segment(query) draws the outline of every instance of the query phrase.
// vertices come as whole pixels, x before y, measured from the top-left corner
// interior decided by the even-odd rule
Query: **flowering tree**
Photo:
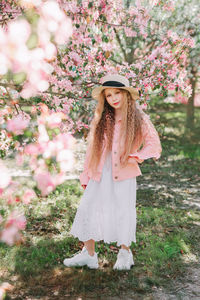
[[[18,2],[12,1],[3,1],[0,34],[0,58],[1,116],[1,139],[3,147],[2,156],[14,152],[18,163],[28,162],[37,186],[34,190],[21,188],[12,179],[2,161],[0,166],[6,175],[2,180],[1,187],[1,197],[10,208],[10,215],[0,218],[2,228],[1,239],[10,245],[19,239],[19,231],[25,227],[25,220],[23,215],[17,213],[14,207],[21,204],[28,204],[38,190],[44,197],[63,181],[65,172],[70,169],[73,158],[70,151],[74,144],[72,136],[68,133],[74,134],[83,128],[87,128],[92,116],[90,111],[93,104],[90,94],[91,88],[100,81],[101,77],[108,72],[119,72],[129,78],[132,85],[140,91],[140,101],[146,106],[152,92],[157,91],[159,95],[165,97],[168,89],[176,91],[180,90],[184,95],[191,95],[191,87],[186,84],[186,72],[184,64],[189,50],[195,44],[189,35],[179,35],[171,30],[162,32],[154,13],[163,12],[171,13],[174,9],[173,1],[152,1],[150,6],[147,1],[134,1],[131,6],[129,1],[116,1],[102,0],[62,1],[22,0]]]
[[[172,1],[152,1],[150,6],[148,1],[125,1],[81,1],[60,1],[63,8],[71,18],[73,23],[73,34],[67,48],[62,48],[54,63],[56,70],[51,79],[51,89],[46,92],[45,99],[54,106],[65,112],[69,112],[69,102],[73,108],[77,106],[79,111],[79,123],[76,118],[75,130],[84,127],[84,122],[90,123],[91,117],[91,109],[93,105],[90,94],[91,87],[98,83],[103,75],[108,72],[119,72],[129,78],[132,85],[136,87],[140,92],[140,101],[145,107],[153,94],[157,93],[161,97],[165,98],[170,90],[176,92],[181,92],[184,96],[189,97],[192,91],[186,80],[187,74],[185,67],[185,63],[188,51],[194,46],[194,40],[187,34],[179,35],[168,28],[164,31],[161,30],[162,23],[156,17],[159,12],[162,19],[162,14],[170,15],[174,11],[175,7]],[[74,125],[73,120],[69,118],[69,123],[72,129]],[[65,89],[66,85],[69,89],[66,99]]]
[[[170,15],[162,21],[162,29],[163,33],[166,32],[167,28],[171,28],[175,34],[184,34],[193,39],[195,47],[190,48],[185,56],[184,61],[178,62],[184,64],[185,72],[187,74],[185,82],[187,86],[191,86],[192,90],[190,97],[186,97],[186,95],[182,95],[179,90],[175,92],[174,99],[177,102],[181,102],[187,104],[187,113],[186,128],[192,129],[194,126],[194,99],[199,78],[200,66],[200,45],[199,41],[200,37],[199,31],[200,25],[200,15],[199,10],[200,6],[198,0],[190,0],[192,1],[180,0],[176,5],[172,15]]]
[[[0,83],[2,96],[0,116],[1,120],[1,138],[3,147],[2,152],[5,156],[5,150],[13,151],[16,156],[16,162],[19,164],[28,163],[31,172],[37,186],[33,189],[27,185],[22,186],[11,178],[10,172],[2,161],[0,161],[1,176],[0,181],[1,208],[0,215],[0,223],[1,229],[0,240],[10,245],[20,240],[21,236],[19,232],[25,228],[26,220],[23,214],[23,205],[29,204],[32,199],[36,197],[36,191],[40,192],[42,196],[46,196],[50,192],[54,190],[57,185],[62,183],[66,172],[72,167],[73,161],[72,149],[74,144],[74,140],[70,133],[62,130],[62,123],[66,118],[65,114],[61,112],[53,112],[43,103],[38,103],[37,109],[33,106],[29,113],[23,111],[20,105],[18,97],[21,99],[27,99],[48,89],[49,87],[49,77],[53,70],[50,61],[56,57],[58,45],[67,42],[72,33],[72,28],[71,21],[55,1],[23,1],[17,6],[13,0],[9,4],[3,1],[1,8],[4,12],[1,21],[4,26],[0,30]],[[8,23],[4,23],[9,19],[11,19]]]

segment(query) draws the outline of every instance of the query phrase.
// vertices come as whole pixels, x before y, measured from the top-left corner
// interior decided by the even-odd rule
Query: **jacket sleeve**
[[[88,175],[88,163],[90,152],[90,148],[88,144],[87,148],[85,158],[83,169],[83,171],[80,175],[79,177],[81,185],[87,185],[89,181],[90,177]]]
[[[151,121],[149,116],[143,112],[142,111],[143,121],[142,126],[143,146],[141,150],[135,152],[130,154],[130,158],[135,156],[138,157],[139,161],[137,162],[140,162],[140,160],[144,160],[150,158],[155,158],[156,160],[159,159],[162,151],[162,149],[159,136],[154,126]]]

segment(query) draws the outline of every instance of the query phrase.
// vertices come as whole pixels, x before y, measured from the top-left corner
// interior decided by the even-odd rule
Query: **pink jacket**
[[[143,147],[139,150],[142,144],[140,145],[134,145],[133,149],[130,154],[128,160],[128,164],[124,167],[120,167],[119,152],[119,143],[118,136],[119,138],[121,118],[118,118],[115,123],[113,141],[111,158],[112,156],[112,176],[114,181],[119,181],[137,176],[142,175],[141,171],[138,165],[138,162],[143,162],[143,160],[150,158],[158,159],[160,157],[162,149],[159,137],[157,132],[150,119],[148,115],[142,112],[143,118],[142,128],[143,142]],[[90,147],[87,148],[83,171],[80,175],[80,179],[81,185],[87,185],[90,178],[96,181],[100,181],[103,168],[105,160],[105,143],[104,146],[100,161],[96,171],[92,172],[88,167],[88,160],[90,153]]]

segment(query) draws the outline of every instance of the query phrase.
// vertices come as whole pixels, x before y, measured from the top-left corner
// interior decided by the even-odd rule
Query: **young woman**
[[[101,86],[95,88],[92,92],[92,97],[98,100],[88,139],[88,146],[84,165],[84,169],[80,176],[80,180],[81,184],[85,190],[80,202],[70,233],[85,243],[82,251],[71,258],[66,258],[63,263],[67,266],[81,266],[86,265],[90,268],[98,268],[98,258],[95,249],[95,241],[102,240],[107,243],[117,242],[117,246],[121,246],[117,258],[117,260],[113,268],[121,270],[129,270],[134,263],[132,252],[130,248],[132,242],[136,242],[136,179],[141,173],[138,163],[142,163],[146,159],[150,158],[159,159],[162,150],[158,134],[147,114],[146,115],[135,101],[139,98],[137,90],[129,86],[129,81],[123,76],[116,74],[103,77]]]

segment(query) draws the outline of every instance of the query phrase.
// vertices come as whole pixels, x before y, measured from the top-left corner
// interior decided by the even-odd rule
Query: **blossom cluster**
[[[64,113],[50,112],[47,106],[43,103],[41,113],[37,118],[36,126],[32,126],[32,133],[35,137],[35,141],[29,143],[23,147],[19,146],[19,149],[17,157],[17,163],[23,166],[23,162],[28,162],[31,173],[36,184],[41,193],[41,196],[46,196],[56,188],[56,186],[64,182],[66,172],[72,168],[74,163],[73,149],[75,140],[70,133],[61,133],[59,127],[65,118]],[[31,201],[33,199],[37,197],[34,189],[23,185],[13,180],[9,170],[1,160],[0,163],[0,173],[5,175],[0,177],[0,191],[1,201],[3,200],[8,205],[10,213],[5,220],[0,214],[0,228],[2,227],[0,234],[0,240],[10,245],[20,240],[21,236],[20,231],[25,229],[26,221],[25,216],[17,208],[18,204],[28,205]],[[25,130],[30,130],[29,134],[30,136],[31,132],[29,121],[23,119],[23,115],[18,115],[7,122],[7,130],[14,136],[22,135]]]
[[[70,18],[65,14],[56,1],[47,0],[43,2],[30,12],[33,14],[30,19],[20,18],[9,22],[6,28],[0,28],[0,76],[5,75],[12,70],[13,75],[12,76],[14,82],[19,83],[25,83],[20,94],[23,98],[29,98],[40,92],[47,90],[49,86],[48,77],[52,73],[53,69],[49,61],[53,60],[56,56],[57,52],[56,46],[67,42],[72,33],[72,26]],[[34,6],[34,1],[31,2]]]

